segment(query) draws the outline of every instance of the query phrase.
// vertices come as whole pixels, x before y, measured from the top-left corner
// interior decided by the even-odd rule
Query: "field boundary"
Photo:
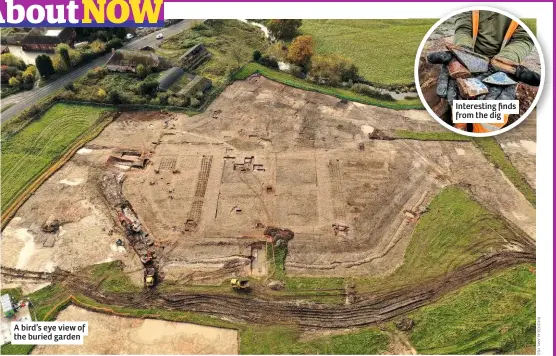
[[[232,76],[234,80],[244,80],[252,75],[257,74],[261,75],[269,79],[291,87],[333,96],[337,98],[374,106],[397,110],[424,110],[423,104],[407,104],[394,101],[386,101],[374,98],[353,92],[346,89],[336,88],[308,82],[302,79],[293,76],[289,74],[277,71],[254,62],[250,62],[243,66]]]
[[[13,217],[17,211],[30,196],[49,178],[59,169],[83,146],[88,142],[96,137],[103,131],[106,126],[119,116],[119,112],[105,117],[104,118],[102,113],[97,124],[94,125],[77,139],[61,154],[60,159],[57,160],[40,172],[34,177],[24,186],[20,190],[8,204],[5,210],[2,211],[1,220],[1,228],[4,229],[8,223]]]

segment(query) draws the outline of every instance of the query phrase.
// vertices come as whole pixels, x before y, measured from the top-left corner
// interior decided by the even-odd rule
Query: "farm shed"
[[[162,91],[166,91],[177,81],[185,74],[184,70],[178,67],[172,67],[163,73],[159,79],[159,85],[158,89]]]
[[[200,91],[204,93],[206,91],[212,86],[212,82],[208,79],[201,76],[196,76],[181,90],[180,90],[179,94],[186,97],[190,97],[196,95],[194,94]]]
[[[178,59],[181,65],[185,70],[190,71],[196,68],[206,60],[210,59],[211,54],[206,48],[203,44],[197,44],[191,48]]]
[[[109,71],[122,72],[136,72],[136,68],[140,63],[146,67],[148,66],[154,69],[161,69],[162,65],[162,61],[160,57],[153,53],[146,51],[117,50],[116,49],[106,64]]]

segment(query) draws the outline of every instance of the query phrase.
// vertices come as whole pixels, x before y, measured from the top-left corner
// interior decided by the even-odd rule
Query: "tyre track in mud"
[[[65,283],[72,293],[76,292],[104,304],[137,309],[154,308],[175,311],[194,312],[242,322],[261,324],[281,324],[294,325],[304,328],[317,328],[328,329],[366,326],[387,321],[433,302],[450,292],[455,291],[461,287],[489,276],[493,272],[521,264],[535,262],[535,250],[524,251],[505,251],[482,256],[474,262],[456,269],[436,279],[417,286],[403,288],[395,291],[374,295],[370,293],[358,294],[359,300],[351,305],[330,305],[301,301],[282,301],[274,299],[263,299],[254,295],[239,295],[235,296],[199,293],[160,293],[155,290],[138,294],[118,294],[102,292],[78,279],[71,277],[66,279]]]

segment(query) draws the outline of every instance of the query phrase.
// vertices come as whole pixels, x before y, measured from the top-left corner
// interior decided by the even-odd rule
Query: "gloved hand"
[[[541,81],[541,77],[540,74],[533,71],[521,65],[516,66],[515,76],[518,81],[519,81],[532,86],[539,86]]]
[[[439,51],[437,52],[432,52],[427,55],[427,61],[432,64],[446,64],[450,62],[452,60],[453,56],[451,52],[447,51]]]
[[[524,66],[500,56],[494,56],[491,61],[491,66],[497,71],[501,71],[515,76],[517,80],[526,84],[534,86],[540,86],[540,74],[533,71]]]

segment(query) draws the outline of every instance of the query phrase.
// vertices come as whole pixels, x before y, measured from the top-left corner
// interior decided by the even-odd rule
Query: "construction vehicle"
[[[144,281],[145,287],[150,288],[151,288],[154,286],[155,282],[155,268],[153,267],[146,267],[144,271]]]
[[[249,289],[249,282],[247,279],[243,279],[236,278],[232,279],[231,278],[230,284],[233,289],[238,290],[245,290]]]
[[[146,252],[148,253],[143,254],[140,258],[141,262],[145,265],[151,263],[153,258],[152,255],[150,251]]]

